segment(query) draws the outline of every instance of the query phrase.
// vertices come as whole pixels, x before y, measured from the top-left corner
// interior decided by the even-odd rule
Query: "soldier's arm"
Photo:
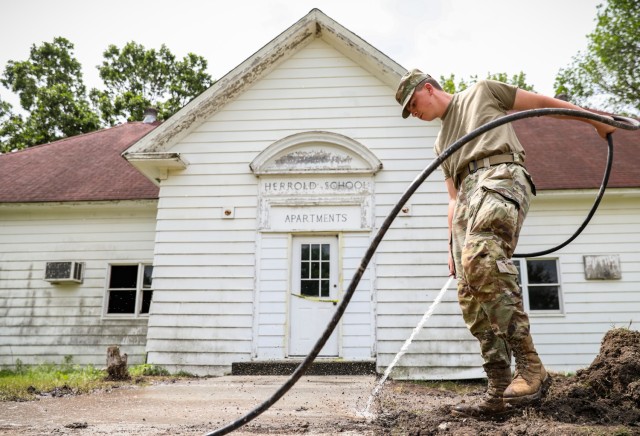
[[[587,111],[578,106],[572,104],[566,101],[520,89],[518,88],[513,106],[513,110],[522,110],[548,108],[560,108]],[[601,137],[606,138],[607,133],[613,133],[616,129],[612,126],[584,118],[575,117],[559,116],[561,118],[577,120],[591,124],[596,130]]]

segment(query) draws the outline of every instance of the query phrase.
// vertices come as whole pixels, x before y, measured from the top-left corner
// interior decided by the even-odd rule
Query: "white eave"
[[[223,77],[162,124],[128,149],[122,156],[131,161],[130,157],[142,154],[166,152],[186,135],[228,103],[234,100],[257,81],[273,70],[283,61],[315,39],[320,38],[357,63],[390,87],[394,89],[406,69],[401,66],[368,43],[324,14],[319,9],[313,9],[309,13]]]
[[[595,198],[599,189],[595,188],[590,189],[573,189],[551,190],[538,190],[536,197],[542,200],[561,200],[563,201],[567,199],[586,199]],[[610,197],[621,198],[633,198],[640,197],[640,188],[607,188],[605,191],[604,198]]]
[[[186,168],[188,163],[185,159],[181,157],[179,153],[165,152],[134,152],[126,151],[123,155],[128,161],[148,178],[158,185],[161,180],[166,180],[169,170],[182,170]]]

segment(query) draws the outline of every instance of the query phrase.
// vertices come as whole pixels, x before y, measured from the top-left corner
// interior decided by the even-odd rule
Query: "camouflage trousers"
[[[489,168],[481,169],[465,178],[459,187],[452,225],[452,249],[458,283],[458,299],[466,326],[479,341],[485,365],[500,366],[512,364],[509,339],[520,339],[529,335],[529,320],[523,306],[521,290],[518,279],[518,271],[511,259],[517,244],[521,227],[528,211],[531,195],[535,193],[535,188],[525,168],[516,164],[503,164]]]

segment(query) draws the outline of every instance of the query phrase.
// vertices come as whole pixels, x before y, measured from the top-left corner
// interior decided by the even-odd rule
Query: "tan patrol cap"
[[[413,69],[405,74],[401,79],[396,94],[396,100],[403,107],[402,115],[403,119],[409,117],[410,111],[406,108],[417,86],[424,80],[429,78],[430,76],[417,69]]]

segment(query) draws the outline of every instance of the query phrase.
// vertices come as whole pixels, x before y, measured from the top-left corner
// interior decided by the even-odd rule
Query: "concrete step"
[[[376,374],[376,366],[375,361],[352,361],[330,360],[315,360],[305,373],[307,375],[371,375]],[[287,359],[285,360],[277,360],[242,362],[238,362],[232,363],[232,375],[291,375],[303,360]]]

